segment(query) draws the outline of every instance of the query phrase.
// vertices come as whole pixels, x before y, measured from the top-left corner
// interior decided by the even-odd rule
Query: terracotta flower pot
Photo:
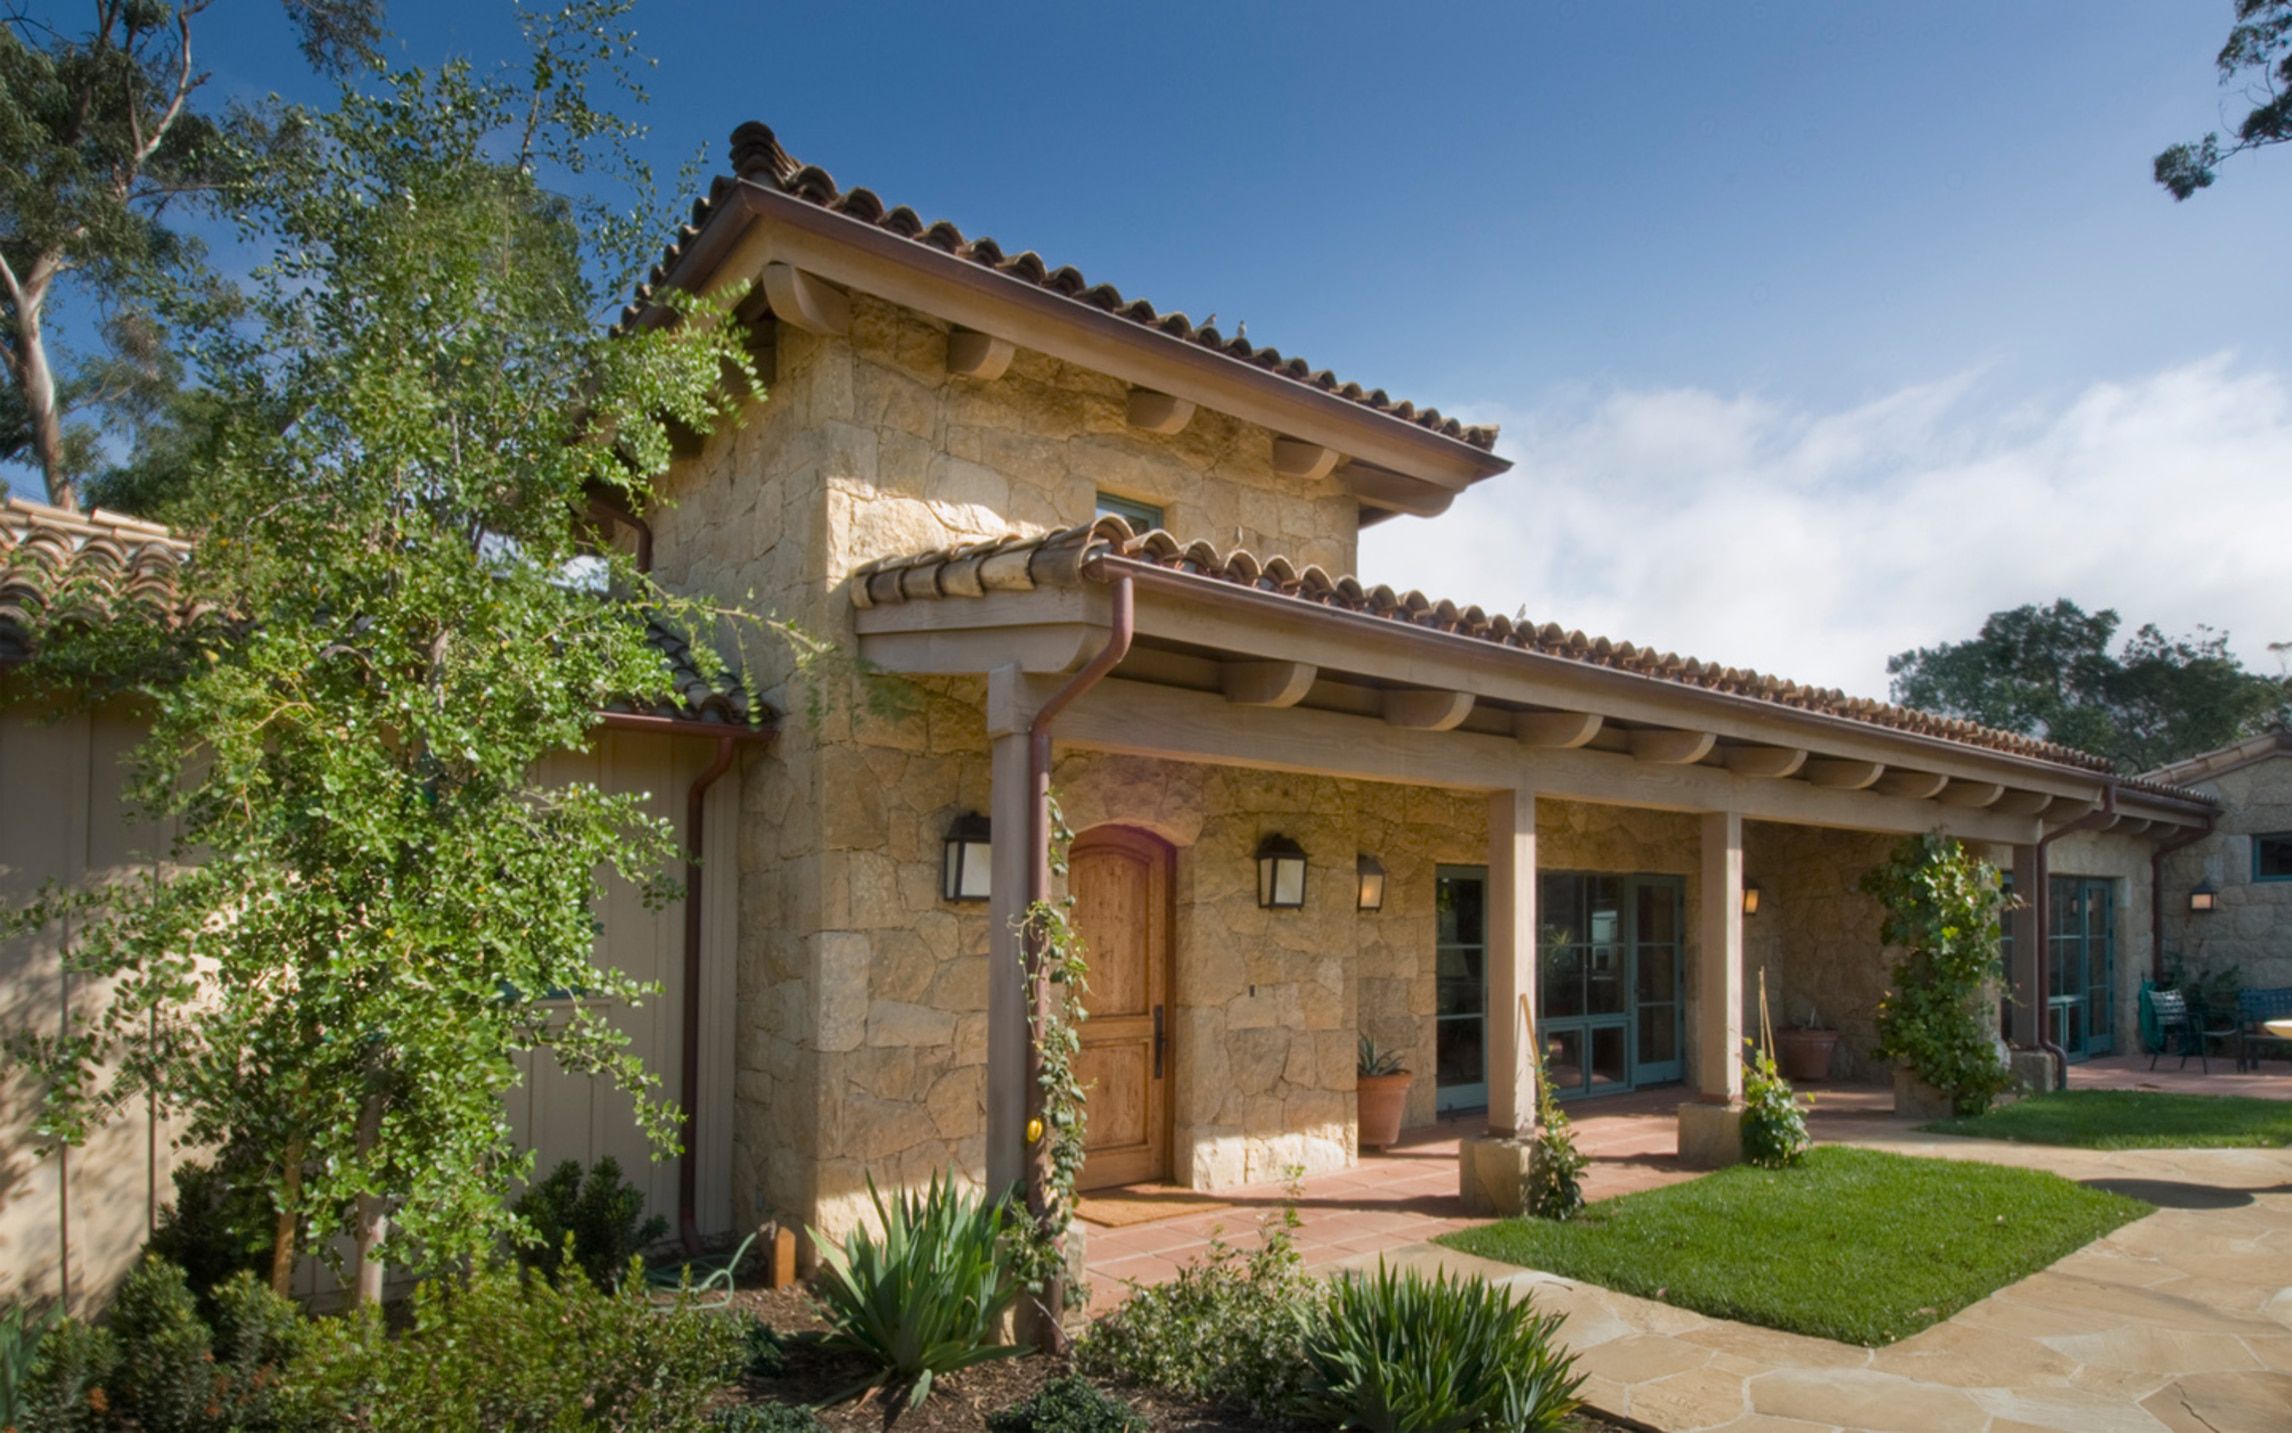
[[[1399,1136],[1408,1092],[1413,1083],[1413,1074],[1406,1071],[1387,1075],[1358,1075],[1357,1080],[1358,1112],[1358,1142],[1363,1149],[1383,1149],[1395,1143]]]
[[[1836,1030],[1792,1027],[1777,1030],[1774,1034],[1776,1059],[1783,1075],[1792,1082],[1819,1081],[1829,1079],[1833,1056],[1841,1034]]]

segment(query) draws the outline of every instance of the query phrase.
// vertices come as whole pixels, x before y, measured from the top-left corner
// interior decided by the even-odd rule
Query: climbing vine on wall
[[[1937,832],[1906,839],[1887,862],[1865,873],[1860,889],[1880,900],[1885,909],[1882,940],[1905,948],[1877,1012],[1878,1055],[1902,1062],[1947,1096],[1960,1114],[1980,1114],[2011,1081],[1997,1054],[1989,983],[2000,961],[2000,916],[2010,902],[1995,866],[1969,853],[1959,841]]]
[[[1040,1299],[1052,1281],[1066,1273],[1066,1238],[1075,1213],[1076,1187],[1084,1159],[1087,1090],[1075,1070],[1088,987],[1086,953],[1071,921],[1072,895],[1032,903],[1020,922],[1022,974],[1031,989],[1037,959],[1050,984],[1050,999],[1039,1006],[1029,1000],[1030,1036],[1039,1055],[1040,1114],[1030,1119],[1027,1131],[1028,1158],[1044,1160],[1043,1206],[1037,1217],[1018,1220],[1014,1254],[1018,1275],[1030,1294]],[[1071,834],[1054,796],[1050,806],[1050,863],[1054,877],[1064,877]]]

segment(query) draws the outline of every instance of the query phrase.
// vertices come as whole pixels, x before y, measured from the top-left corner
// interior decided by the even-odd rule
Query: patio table
[[[2264,1027],[2271,1036],[2281,1039],[2292,1040],[2292,1019],[2278,1019],[2264,1022]]]

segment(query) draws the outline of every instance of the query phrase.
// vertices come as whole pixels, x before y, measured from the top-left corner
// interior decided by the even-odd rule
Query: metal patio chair
[[[2234,1025],[2208,1026],[2201,1017],[2201,1012],[2192,1008],[2184,992],[2176,989],[2150,991],[2151,1004],[2162,1037],[2158,1050],[2152,1054],[2151,1069],[2155,1069],[2157,1061],[2177,1037],[2180,1044],[2180,1068],[2185,1069],[2186,1060],[2192,1053],[2200,1060],[2200,1071],[2209,1075],[2206,1041],[2214,1039],[2235,1039],[2237,1031]]]

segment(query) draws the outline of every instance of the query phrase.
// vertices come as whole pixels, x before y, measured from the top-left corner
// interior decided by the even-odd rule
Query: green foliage
[[[986,1421],[987,1433],[1144,1433],[1148,1422],[1122,1401],[1102,1391],[1081,1376],[1070,1373],[1053,1378],[1025,1400],[991,1414]]]
[[[1039,1007],[1029,1004],[1029,1032],[1038,1056],[1037,1105],[1041,1127],[1028,1129],[1028,1144],[1045,1143],[1033,1156],[1043,1162],[1042,1208],[1014,1224],[1010,1248],[1019,1285],[1048,1313],[1043,1297],[1053,1280],[1065,1281],[1069,1272],[1067,1238],[1075,1212],[1078,1180],[1086,1154],[1087,1088],[1074,1066],[1080,1051],[1088,983],[1087,953],[1070,919],[1074,899],[1070,896],[1032,903],[1019,926],[1022,969],[1029,989],[1039,969],[1050,984],[1050,998]],[[1054,876],[1064,877],[1072,837],[1054,793],[1049,799],[1049,862]]]
[[[45,625],[31,676],[68,692],[100,682],[137,689],[153,720],[135,767],[138,807],[178,833],[176,855],[118,883],[46,892],[0,927],[74,921],[68,976],[111,992],[90,1017],[9,1046],[42,1082],[41,1141],[77,1145],[129,1096],[186,1116],[189,1141],[254,1149],[262,1195],[328,1251],[363,1196],[390,1209],[385,1260],[422,1270],[463,1267],[512,1231],[507,1194],[530,1173],[499,1112],[536,1052],[627,1093],[657,1151],[676,1149],[682,1121],[612,1019],[656,992],[594,958],[602,879],[665,899],[678,842],[640,795],[540,775],[546,755],[584,749],[601,707],[674,701],[674,677],[649,634],[657,624],[687,635],[704,677],[723,677],[716,651],[757,624],[660,589],[625,556],[593,552],[585,515],[595,492],[642,512],[670,458],[672,428],[705,432],[728,418],[755,378],[727,305],[667,298],[683,321],[613,338],[598,324],[656,253],[655,214],[590,198],[618,183],[649,193],[648,176],[624,160],[639,128],[593,105],[591,89],[632,85],[636,63],[617,0],[523,12],[531,63],[484,74],[467,65],[363,72],[330,114],[306,117],[302,144],[260,168],[250,214],[263,253],[239,322],[199,332],[190,354],[220,408],[175,517],[199,542],[184,595],[203,610],[250,617],[162,631],[131,622]],[[820,649],[782,626],[782,675],[797,676]]]
[[[1388,1076],[1405,1072],[1404,1057],[1400,1051],[1380,1050],[1366,1034],[1358,1037],[1357,1074],[1372,1077]]]
[[[2111,759],[2122,772],[2138,773],[2224,745],[2288,717],[2286,682],[2246,671],[2227,645],[2227,634],[2200,627],[2191,637],[2169,638],[2153,625],[2145,625],[2113,652],[2110,647],[2121,621],[2112,609],[2089,613],[2063,598],[2048,608],[2029,606],[1991,614],[1973,639],[1899,653],[1888,660],[1892,697],[1903,704],[2061,743]]]
[[[1887,862],[1866,872],[1859,887],[1885,906],[1881,935],[1887,944],[1906,948],[1891,973],[1891,987],[1880,1001],[1876,1019],[1879,1056],[1902,1062],[1951,1099],[1957,1114],[1979,1114],[2010,1084],[2010,1075],[1997,1055],[1989,987],[2001,960],[1999,917],[2009,901],[1995,867],[1969,853],[1958,841],[1937,832],[1906,839]]]
[[[145,1258],[123,1282],[106,1319],[123,1352],[111,1388],[114,1411],[131,1425],[155,1433],[188,1433],[213,1426],[207,1411],[216,1402],[211,1330],[202,1319],[182,1270],[157,1259]]]
[[[1536,1053],[1537,1125],[1523,1192],[1523,1206],[1530,1217],[1566,1221],[1586,1206],[1580,1178],[1590,1161],[1575,1145],[1571,1121],[1561,1106],[1548,1075],[1541,1046]]]
[[[568,1253],[591,1282],[607,1289],[616,1287],[642,1249],[663,1237],[670,1227],[663,1216],[644,1217],[645,1194],[624,1179],[618,1161],[606,1155],[584,1175],[578,1161],[566,1160],[519,1197],[514,1211],[536,1242],[520,1250],[519,1261],[554,1278]]]
[[[1298,1408],[1313,1422],[1382,1433],[1444,1433],[1486,1429],[1518,1433],[1547,1433],[1565,1426],[1584,1378],[1574,1373],[1574,1357],[1554,1345],[1564,1315],[1537,1313],[1526,1295],[1516,1299],[1484,1280],[1388,1269],[1381,1259],[1375,1275],[1340,1278],[1309,1324],[1302,1351],[1311,1374]]]
[[[750,1378],[768,1380],[781,1376],[786,1370],[785,1341],[775,1330],[761,1320],[748,1323],[743,1333],[743,1371]]]
[[[1780,1169],[1797,1163],[1812,1144],[1801,1102],[1779,1070],[1770,1049],[1752,1043],[1752,1056],[1745,1074],[1744,1106],[1740,1123],[1744,1161],[1760,1168]]]
[[[710,1399],[737,1377],[743,1354],[743,1324],[737,1317],[684,1304],[662,1311],[638,1290],[612,1292],[596,1288],[573,1265],[555,1282],[499,1268],[421,1285],[412,1300],[411,1325],[393,1339],[373,1308],[317,1323],[288,1393],[296,1414],[310,1430],[348,1428],[368,1433],[495,1433],[496,1429],[556,1433],[702,1433],[716,1426],[705,1409]]]
[[[2174,1148],[2243,1148],[2284,1149],[2292,1146],[2292,1102],[2254,1097],[2189,1095],[2144,1091],[2071,1090],[2047,1093],[2016,1101],[1976,1116],[1945,1119],[1924,1127],[1933,1132],[2024,1143],[2107,1150]]]
[[[2190,1003],[2192,1016],[2201,1024],[2208,1017],[2217,1022],[2232,1022],[2236,1018],[2237,997],[2244,984],[2243,968],[2232,963],[2209,965],[2201,970],[2191,966],[2179,951],[2166,951],[2159,989],[2178,989],[2186,995]]]
[[[1302,1389],[1301,1346],[1307,1319],[1324,1295],[1323,1287],[1303,1273],[1292,1233],[1294,1209],[1264,1230],[1258,1247],[1247,1255],[1216,1238],[1204,1256],[1186,1265],[1169,1282],[1135,1289],[1122,1305],[1096,1323],[1074,1348],[1075,1367],[1089,1376],[1240,1408],[1270,1422],[1282,1418]]]
[[[0,1429],[14,1429],[22,1425],[29,1402],[29,1384],[42,1341],[60,1318],[60,1310],[53,1307],[35,1312],[30,1306],[18,1303],[0,1310]]]
[[[1574,1221],[1507,1220],[1442,1236],[1436,1242],[1471,1253],[1733,1320],[1857,1344],[1881,1345],[1908,1337],[2152,1210],[2144,1203],[2043,1172],[1963,1160],[1917,1159],[1831,1144],[1810,1151],[1799,1167],[1783,1172],[1738,1165],[1691,1181],[1602,1201]]]
[[[2218,165],[2231,155],[2292,140],[2292,0],[2235,0],[2235,24],[2215,61],[2223,86],[2242,81],[2252,106],[2239,124],[2231,141],[2224,146],[2218,133],[2207,133],[2201,140],[2171,145],[2153,159],[2153,177],[2179,202],[2214,183]]]
[[[19,1416],[21,1433],[100,1433],[119,1426],[112,1418],[112,1384],[121,1359],[120,1346],[109,1330],[67,1317],[55,1323],[42,1338],[26,1380]]]
[[[1005,1206],[959,1190],[952,1176],[934,1175],[927,1191],[902,1193],[888,1205],[869,1178],[869,1192],[882,1232],[880,1238],[862,1226],[839,1244],[812,1230],[826,1269],[814,1289],[831,1330],[821,1341],[826,1348],[862,1355],[876,1372],[846,1397],[881,1384],[913,1406],[926,1401],[935,1378],[982,1362],[1017,1355],[1019,1348],[997,1342],[998,1323],[1019,1295],[1005,1247]]]
[[[709,1426],[713,1433],[819,1433],[824,1427],[809,1408],[779,1404],[744,1404],[719,1410]]]
[[[182,1269],[193,1292],[202,1299],[202,1312],[212,1318],[211,1293],[240,1271],[267,1272],[277,1220],[263,1189],[261,1164],[231,1152],[214,1165],[192,1160],[178,1166],[173,1175],[175,1200],[163,1209],[147,1248],[149,1253]]]

